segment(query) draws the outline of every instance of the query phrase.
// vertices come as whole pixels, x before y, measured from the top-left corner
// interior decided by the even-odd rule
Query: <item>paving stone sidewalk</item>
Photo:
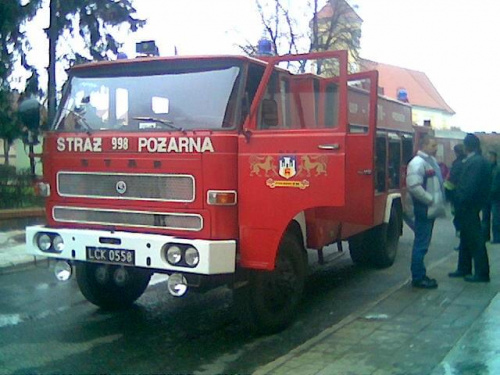
[[[456,267],[457,253],[453,253],[444,259],[429,267],[433,276],[438,278],[439,288],[434,290],[423,290],[412,288],[409,282],[390,291],[383,297],[363,310],[350,316],[283,356],[257,370],[254,375],[274,374],[327,375],[337,375],[434,374],[500,374],[500,360],[495,360],[500,355],[500,324],[489,324],[490,330],[481,330],[477,333],[477,327],[491,321],[492,311],[500,311],[500,298],[494,299],[500,291],[500,274],[497,270],[500,263],[500,245],[488,245],[491,267],[491,282],[472,284],[459,279],[450,279],[446,275]],[[483,351],[477,350],[478,342],[487,344],[489,356],[482,356]],[[473,370],[463,372],[463,363],[475,363]],[[495,299],[497,307],[488,306]]]
[[[30,207],[32,208],[10,209],[0,209],[0,274],[11,272],[34,266],[38,261],[42,261],[47,258],[40,257],[36,259],[32,256],[26,254],[25,237],[25,227],[29,225],[41,224],[45,222],[44,212],[44,208],[40,207]]]
[[[46,258],[40,257],[36,257],[26,254],[25,235],[25,229],[15,229],[6,231],[0,232],[0,274],[8,273],[35,266],[37,264],[43,263]]]

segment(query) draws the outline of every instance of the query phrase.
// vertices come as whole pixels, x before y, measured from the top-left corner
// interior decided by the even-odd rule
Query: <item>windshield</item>
[[[236,66],[226,66],[221,68],[210,68],[186,69],[151,75],[127,74],[120,75],[92,77],[82,77],[74,76],[69,83],[69,87],[63,100],[57,119],[54,123],[54,129],[70,131],[116,130],[129,131],[166,130],[213,129],[234,127],[237,109],[235,106],[240,68]]]

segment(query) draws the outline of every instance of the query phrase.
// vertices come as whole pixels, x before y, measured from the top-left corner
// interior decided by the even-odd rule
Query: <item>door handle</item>
[[[370,169],[366,169],[362,170],[358,170],[358,174],[361,175],[370,175],[372,174],[372,170]]]
[[[336,150],[340,149],[340,145],[336,143],[337,144],[328,144],[318,145],[318,148],[322,150]]]

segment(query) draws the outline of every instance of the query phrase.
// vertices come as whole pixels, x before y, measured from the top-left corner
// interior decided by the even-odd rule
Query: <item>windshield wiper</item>
[[[182,127],[178,127],[174,125],[173,126],[173,121],[170,120],[153,117],[145,116],[137,116],[132,118],[135,120],[156,122],[166,126],[172,129],[183,132],[185,131]]]
[[[74,116],[76,121],[75,120],[75,125],[79,125],[79,128],[84,128],[86,129],[86,133],[90,136],[92,134],[93,128],[89,125],[84,116],[81,115],[81,114],[74,110],[70,109],[62,109],[65,111]],[[64,122],[66,120],[66,114]],[[76,128],[75,126],[75,130],[77,130]]]

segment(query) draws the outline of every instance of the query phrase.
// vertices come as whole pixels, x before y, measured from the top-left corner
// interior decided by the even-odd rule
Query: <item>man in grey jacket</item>
[[[406,182],[412,200],[415,220],[414,229],[414,241],[412,251],[411,269],[412,277],[412,284],[414,287],[427,289],[438,288],[437,280],[427,277],[424,262],[424,258],[428,250],[432,236],[435,217],[444,216],[445,210],[444,201],[443,179],[435,156],[437,151],[437,144],[435,139],[429,135],[425,135],[420,139],[419,150],[416,156],[412,159],[408,165]]]

